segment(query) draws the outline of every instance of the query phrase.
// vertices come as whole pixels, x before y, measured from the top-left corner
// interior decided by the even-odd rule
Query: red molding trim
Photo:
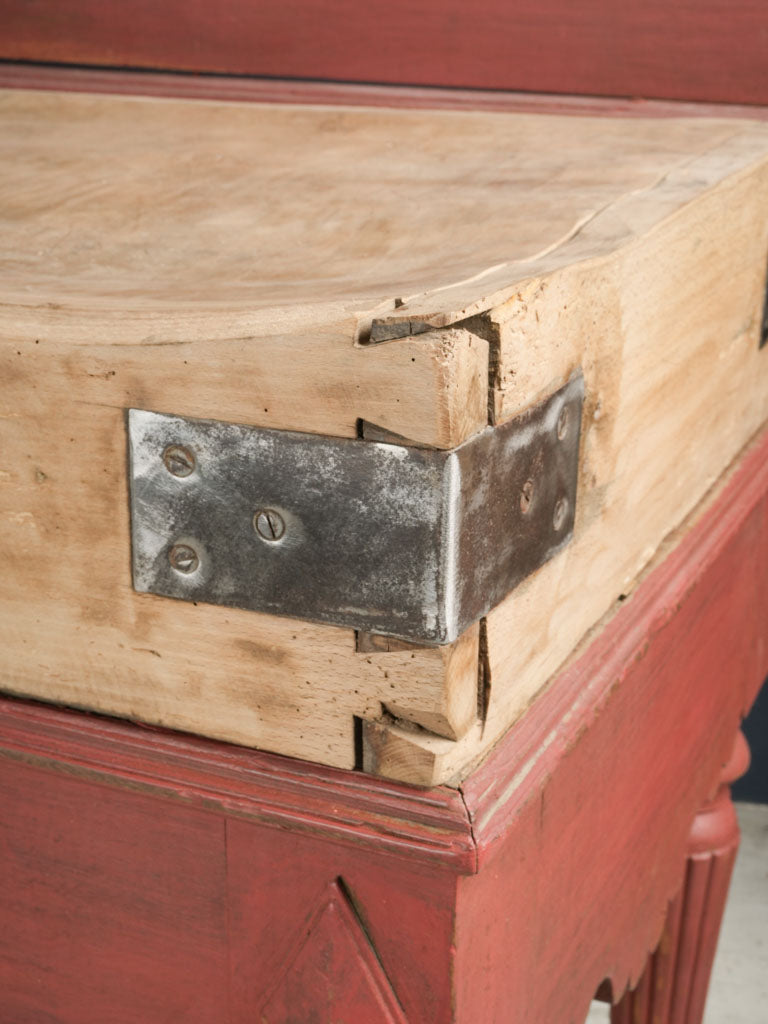
[[[409,0],[324,0],[222,0],[209,2],[130,0],[109,4],[94,0],[37,0],[33,3],[5,0],[0,6],[3,33],[0,56],[14,60],[315,79],[615,96],[638,96],[711,102],[768,104],[768,78],[765,74],[765,11],[761,0],[699,0],[692,2],[596,0],[575,4],[560,0],[495,0],[420,2]]]
[[[476,853],[462,797],[456,790],[442,788],[426,791],[379,779],[167,731],[12,698],[0,698],[0,759],[19,760],[50,771],[86,778],[111,787],[136,790],[260,824],[323,836],[334,841],[448,866],[455,872],[470,873],[476,870]]]
[[[253,78],[221,75],[90,68],[0,61],[0,88],[14,88],[130,95],[233,102],[289,103],[417,109],[477,110],[489,112],[515,112],[579,116],[652,117],[731,117],[768,120],[768,107],[714,103],[612,98],[471,89],[358,84],[301,80]]]

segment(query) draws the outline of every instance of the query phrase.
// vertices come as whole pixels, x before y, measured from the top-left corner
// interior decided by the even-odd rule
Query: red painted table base
[[[0,700],[0,1020],[14,1024],[389,1024],[559,1024],[584,1018],[591,998],[606,978],[618,1001],[613,1022],[698,1023],[737,836],[727,786],[744,757],[730,758],[735,734],[768,667],[768,433],[755,441],[718,499],[572,664],[564,670],[459,791],[443,788],[427,791],[194,738],[10,699]]]
[[[713,800],[706,803],[694,820],[690,836],[683,886],[670,904],[660,944],[649,959],[639,985],[629,992],[612,1008],[611,1024],[699,1024],[703,1017],[706,996],[731,877],[740,839],[738,822],[730,794],[730,784],[746,772],[749,762],[749,753],[743,733],[739,731],[731,758],[723,770],[720,786]]]

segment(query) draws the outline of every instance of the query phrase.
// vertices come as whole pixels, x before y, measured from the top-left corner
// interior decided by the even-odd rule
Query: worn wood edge
[[[587,264],[596,266],[630,246],[644,243],[651,233],[713,187],[733,183],[768,161],[768,133],[760,124],[743,126],[723,143],[680,163],[645,189],[627,193],[574,225],[569,235],[548,250],[530,259],[503,263],[456,285],[404,298],[403,304],[393,311],[376,318],[376,324],[395,326],[402,323],[405,334],[409,333],[407,325],[415,321],[426,330],[443,328],[483,315],[507,302],[529,281],[547,277],[564,268]]]
[[[468,748],[477,758],[476,751],[482,740],[482,723],[476,719],[471,728],[457,741],[434,735],[408,722],[383,718],[382,720],[363,721],[362,741],[363,745],[362,769],[369,774],[423,787],[444,786],[458,788],[461,778],[461,756]]]
[[[586,634],[553,677],[541,689],[525,713],[487,747],[483,748],[483,723],[479,720],[460,740],[454,742],[393,721],[365,722],[363,769],[417,785],[458,787],[466,796],[478,838],[485,845],[497,838],[518,812],[532,774],[541,781],[551,774],[566,745],[557,729],[573,729],[574,711],[592,709],[607,699],[616,680],[623,678],[636,655],[641,654],[652,632],[671,620],[679,607],[742,524],[764,498],[768,483],[768,429],[763,428],[746,446],[688,517],[667,537],[644,570],[629,600],[616,602]],[[613,654],[606,660],[603,645],[593,646],[596,637],[610,638]]]
[[[433,332],[413,341],[422,358],[422,345],[426,343],[428,353],[433,365],[436,379],[436,399],[438,418],[434,435],[437,442],[434,447],[454,448],[488,425],[489,345],[485,339],[461,327],[447,331]],[[391,422],[398,423],[399,413],[390,414]],[[423,442],[423,438],[414,439]]]
[[[487,343],[460,329],[425,341],[394,343],[372,353],[334,342],[332,366],[328,356],[305,375],[309,391],[323,381],[325,401],[297,401],[296,379],[290,377],[290,352],[281,364],[281,345],[237,347],[238,360],[229,348],[201,343],[183,350],[190,366],[169,346],[146,353],[120,345],[115,353],[96,344],[68,351],[42,339],[23,348],[8,337],[0,342],[0,358],[10,373],[3,412],[16,427],[6,439],[3,488],[4,551],[27,552],[17,566],[25,587],[5,591],[0,628],[10,646],[3,661],[2,689],[15,694],[194,733],[203,729],[210,737],[352,769],[355,765],[355,719],[378,715],[386,702],[434,733],[459,738],[472,723],[477,691],[477,631],[471,631],[456,646],[380,656],[355,653],[354,630],[300,623],[289,618],[176,602],[131,591],[124,406],[156,407],[161,395],[181,414],[255,423],[268,411],[264,425],[355,437],[357,416],[367,414],[436,446],[451,447],[487,424]],[[34,517],[54,528],[59,522],[58,501],[88,509],[88,518],[76,517],[58,538],[55,571],[62,579],[53,589],[34,573],[41,547],[24,536]],[[261,368],[288,368],[263,403],[248,382]],[[353,405],[344,373],[350,353],[369,368]],[[100,609],[84,630],[78,618],[81,596],[73,580],[82,570],[89,578],[82,595]],[[25,594],[40,597],[46,608],[44,641],[29,635],[37,630]],[[68,428],[43,431],[40,423],[62,423],[62,412]],[[323,354],[322,336],[306,351]],[[227,672],[217,678],[222,652],[226,654]],[[197,372],[213,358],[211,378]],[[54,680],[41,665],[58,665]]]
[[[768,119],[768,107],[742,104],[649,99],[638,97],[614,97],[429,86],[381,85],[296,79],[259,78],[235,75],[125,69],[11,61],[0,61],[0,88],[14,88],[127,94],[236,102],[298,103],[302,104],[407,107],[422,109],[481,110],[569,114],[576,116],[587,114],[611,117],[725,117]]]
[[[198,418],[216,418],[258,426],[345,437],[356,437],[358,419],[367,419],[422,445],[438,448],[453,448],[487,425],[489,343],[460,327],[372,347],[355,344],[356,322],[351,316],[333,322],[293,317],[255,324],[246,314],[242,323],[231,315],[172,318],[164,321],[160,337],[151,337],[157,314],[109,314],[108,324],[72,309],[21,308],[0,303],[0,339],[11,348],[56,347],[61,358],[94,363],[102,373],[152,360],[156,372],[143,388],[143,405],[133,393],[125,396],[123,404]],[[269,365],[283,369],[273,380],[273,398],[267,411],[243,391],[229,388],[239,402],[228,409],[219,396],[223,387],[186,387],[172,408],[159,408],[151,393],[162,390],[162,380],[189,378],[204,359],[207,366],[230,366],[237,359],[243,377]],[[330,394],[323,405],[295,401],[296,363],[315,362]],[[354,361],[360,386],[352,405],[343,381]],[[162,375],[165,363],[176,368],[173,377]],[[398,403],[391,402],[392,388],[398,388]],[[337,390],[345,402],[332,401]],[[112,391],[122,383],[112,380]]]
[[[670,272],[679,271],[683,257],[690,277],[704,282],[707,274],[727,280],[737,265],[721,252],[720,262],[709,268],[695,256],[680,253],[680,240],[690,236],[728,208],[738,212],[743,206],[745,197],[756,200],[758,214],[752,222],[748,245],[738,239],[730,242],[730,259],[748,253],[756,284],[742,331],[757,355],[759,344],[759,325],[765,300],[766,246],[768,242],[768,224],[762,220],[759,198],[765,199],[768,180],[768,154],[719,179],[709,180],[700,192],[669,211],[662,200],[663,217],[654,217],[657,192],[656,186],[637,201],[632,197],[612,205],[601,213],[609,233],[611,220],[625,233],[625,240],[615,250],[560,264],[550,272],[521,281],[509,300],[466,322],[490,341],[492,375],[489,400],[493,422],[505,422],[571,372],[572,363],[590,364],[598,381],[593,387],[599,393],[599,378],[593,369],[600,356],[616,358],[627,349],[626,330],[607,319],[609,333],[594,329],[589,317],[580,316],[565,299],[547,300],[547,291],[592,288],[595,302],[621,301],[620,284],[626,285],[645,264],[667,258]],[[678,190],[677,174],[699,180],[696,164],[682,167],[664,178],[663,186],[673,193],[686,190],[685,181]],[[590,414],[596,420],[604,418],[603,395],[593,393]],[[559,319],[556,327],[541,321],[541,312]],[[553,353],[550,365],[543,365],[543,352]],[[593,334],[592,342],[580,340],[585,335]],[[594,338],[602,338],[598,351]]]
[[[405,702],[396,696],[381,701],[383,716],[406,721],[431,733],[454,741],[462,738],[476,722],[478,707],[478,660],[480,656],[479,625],[476,623],[464,632],[455,642],[436,649],[434,654],[443,664],[443,689],[432,702],[419,706],[417,693]],[[391,651],[385,647],[364,652],[369,660],[377,662],[383,667],[391,663],[391,654],[408,649],[404,644],[401,648],[395,641]],[[368,720],[364,720],[363,729],[365,734],[369,724]]]
[[[193,805],[201,809],[278,828],[307,833],[326,839],[447,867],[458,873],[474,873],[477,864],[474,841],[463,801],[456,791],[441,789],[425,791],[350,772],[162,730],[3,696],[0,700],[0,757],[44,770]]]

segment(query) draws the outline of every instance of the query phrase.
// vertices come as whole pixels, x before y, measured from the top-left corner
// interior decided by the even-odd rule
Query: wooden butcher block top
[[[425,785],[458,780],[478,761],[675,539],[768,415],[768,352],[759,351],[768,247],[768,127],[732,119],[653,119],[246,104],[7,90],[0,100],[0,689]],[[451,449],[532,409],[581,374],[584,390],[573,538],[453,640],[429,646],[293,616],[137,591],[132,578],[127,409],[336,438],[382,439],[420,450]]]

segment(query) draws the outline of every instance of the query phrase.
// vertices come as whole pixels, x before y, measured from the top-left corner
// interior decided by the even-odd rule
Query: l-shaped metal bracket
[[[130,475],[134,588],[139,591],[345,626],[431,645],[450,643],[567,543],[574,527],[583,382],[580,372],[555,394],[510,422],[483,430],[453,450],[444,451],[199,420],[129,409]]]

